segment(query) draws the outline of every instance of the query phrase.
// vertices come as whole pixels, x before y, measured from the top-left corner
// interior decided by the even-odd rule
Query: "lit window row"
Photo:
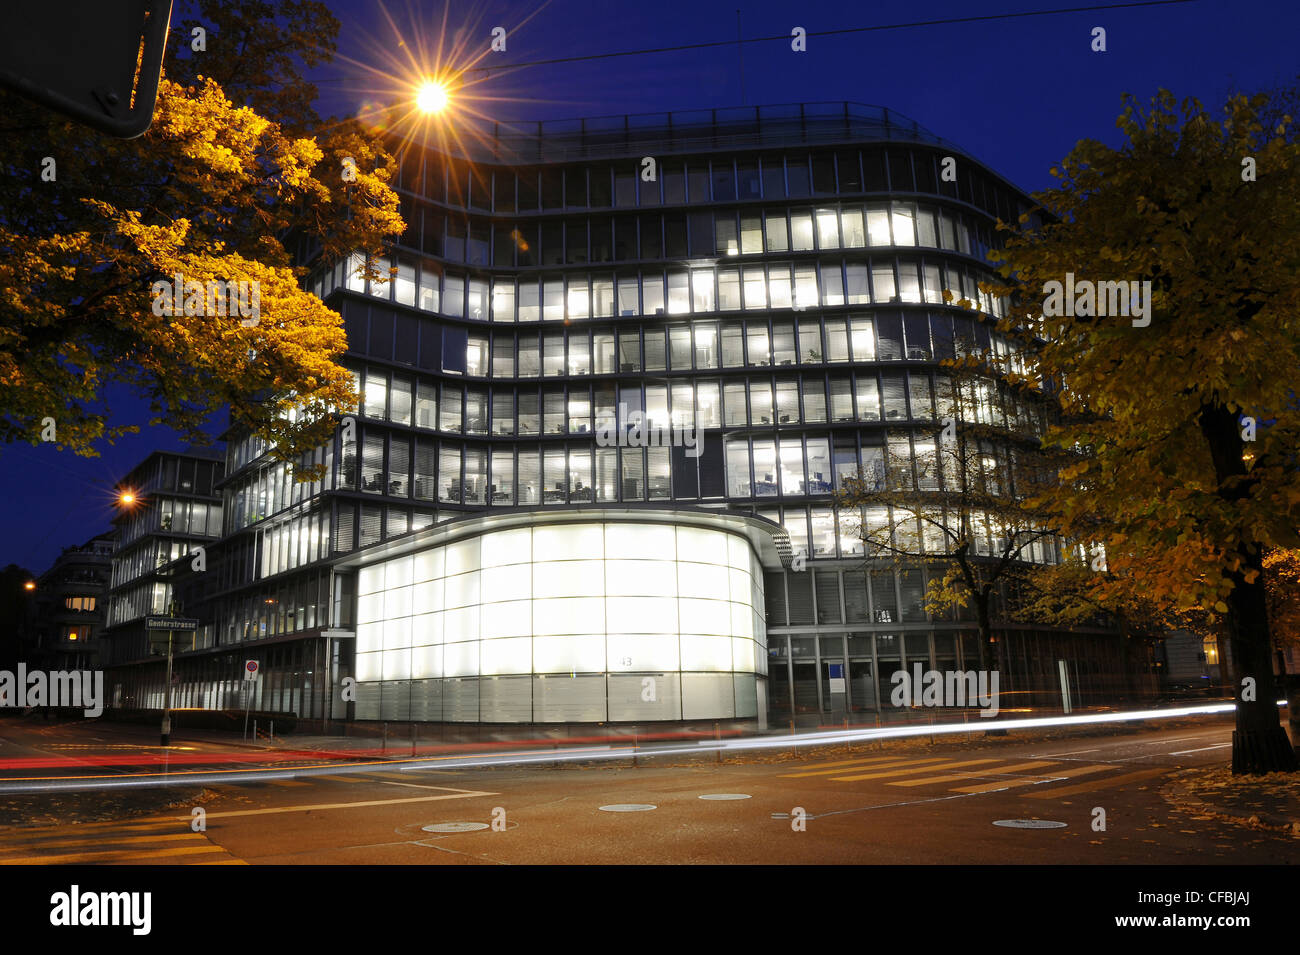
[[[447,383],[437,386],[408,379],[371,368],[366,370],[363,415],[409,427],[455,434],[516,436],[591,434],[642,415],[654,427],[710,428],[927,419],[947,416],[1041,435],[1044,425],[1039,407],[989,381],[972,382],[962,401],[954,399],[952,381],[943,373],[863,370],[857,373],[724,381],[693,378],[651,383],[602,383],[594,386],[489,388]]]
[[[115,625],[147,615],[164,613],[167,609],[170,596],[170,586],[165,583],[157,582],[140,584],[113,595],[110,601],[109,625]]]
[[[138,546],[119,551],[113,555],[112,570],[112,586],[119,586],[157,569],[192,552],[195,545],[186,541],[153,538],[145,541]],[[216,521],[220,524],[220,510],[218,506]],[[210,510],[209,518],[213,517]]]
[[[842,510],[831,507],[794,507],[759,509],[758,514],[782,525],[789,533],[794,553],[814,558],[861,558],[867,556],[862,534],[880,533],[893,525],[895,529],[894,546],[901,550],[939,554],[948,552],[944,533],[935,527],[922,528],[884,509]],[[988,557],[1000,555],[999,542],[1002,532],[988,514],[976,513],[972,521],[974,533],[974,549],[977,556]],[[1054,538],[1046,537],[1027,545],[1022,556],[1034,564],[1060,563],[1062,547]],[[956,516],[950,516],[941,521],[947,526],[956,527]]]
[[[222,506],[205,502],[154,496],[143,500],[141,505],[118,523],[119,530],[118,549],[122,548],[145,534],[158,531],[217,537],[221,534]]]
[[[443,261],[500,269],[728,256],[844,249],[918,247],[949,250],[983,259],[995,244],[995,236],[981,218],[946,208],[895,200],[891,202],[814,206],[803,209],[753,209],[685,212],[677,215],[647,215],[517,222],[450,219],[430,209],[406,211],[407,229],[397,244]]]
[[[296,516],[259,531],[261,563],[259,577],[271,576],[330,556],[330,515],[321,509],[310,513]]]
[[[701,457],[691,461],[683,447],[514,447],[480,448],[415,440],[394,435],[365,434],[359,460],[351,449],[345,449],[339,487],[384,496],[460,505],[525,506],[572,503],[600,503],[732,497],[737,498],[831,494],[861,472],[873,488],[902,487],[935,490],[960,486],[959,471],[966,470],[965,483],[998,495],[1008,488],[1009,462],[1005,452],[988,444],[964,450],[961,458],[939,455],[933,431],[912,433],[898,432],[862,438],[860,455],[855,436],[817,434],[746,438],[700,438]]]
[[[327,477],[322,481],[300,482],[295,479],[289,466],[281,461],[240,476],[223,490],[224,498],[231,521],[225,532],[230,533],[272,516],[288,508],[309,500],[331,485],[328,475],[332,457],[332,449],[317,449],[306,463],[327,464]]]
[[[626,374],[645,372],[761,368],[903,360],[940,361],[987,352],[997,359],[1008,359],[1011,370],[1023,372],[1026,367],[1021,346],[985,325],[957,313],[878,313],[873,317],[860,316],[718,323],[706,321],[658,328],[585,329],[574,328],[529,332],[475,332],[457,328],[442,328],[441,372],[448,374],[497,379]],[[359,412],[371,418],[385,418],[409,425],[414,406],[417,426],[431,428],[436,402],[435,385],[411,377],[370,367],[363,378],[355,371],[355,386],[363,397]]]
[[[490,279],[442,273],[441,267],[401,270],[394,281],[372,284],[355,274],[348,287],[357,292],[369,289],[374,296],[449,317],[498,322],[570,321],[604,318],[810,308],[868,304],[924,303],[939,304],[966,299],[987,315],[1004,316],[1006,301],[980,289],[978,283],[995,281],[990,273],[936,259],[880,259],[867,262],[828,261],[757,264],[740,268],[706,267],[614,276],[575,274],[536,278],[494,277]],[[359,259],[352,260],[353,268],[361,268]],[[331,287],[318,290],[327,296]]]

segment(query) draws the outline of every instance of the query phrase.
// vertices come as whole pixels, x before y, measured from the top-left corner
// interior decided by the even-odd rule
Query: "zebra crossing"
[[[1017,757],[940,757],[884,755],[873,757],[832,761],[807,765],[798,771],[780,774],[781,778],[811,780],[834,783],[857,783],[870,782],[901,789],[920,790],[926,787],[959,794],[973,795],[1011,790],[1025,790],[1016,794],[1030,798],[1063,798],[1148,780],[1172,771],[1172,767],[1130,772],[1130,767],[1120,763]]]
[[[133,821],[34,827],[17,827],[0,831],[0,865],[39,865],[82,864],[86,865],[195,864],[247,864],[208,840],[204,833],[190,831],[186,821],[171,817]]]
[[[205,833],[191,831],[184,815],[131,820],[51,826],[0,828],[0,865],[129,865],[133,864],[240,865],[248,864],[211,842]],[[229,794],[267,786],[287,790],[327,783],[347,788],[361,784],[402,785],[425,789],[445,789],[413,783],[421,774],[377,770],[366,773],[318,775],[302,778],[251,778],[212,785],[208,789]],[[468,791],[446,790],[458,794]]]

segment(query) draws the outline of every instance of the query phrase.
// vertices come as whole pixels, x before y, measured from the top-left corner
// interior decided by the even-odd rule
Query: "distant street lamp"
[[[36,588],[36,582],[29,580],[24,583],[24,589],[28,591],[34,591]]]
[[[128,507],[136,503],[136,495],[131,490],[122,490],[117,499],[117,503],[122,506]]]

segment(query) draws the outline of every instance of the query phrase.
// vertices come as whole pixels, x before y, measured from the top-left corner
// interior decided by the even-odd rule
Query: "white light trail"
[[[728,740],[708,740],[693,744],[660,744],[648,747],[611,745],[560,750],[487,754],[475,757],[436,757],[388,761],[382,764],[368,763],[363,766],[335,765],[305,768],[206,772],[113,777],[50,778],[0,781],[0,793],[94,790],[260,781],[330,775],[360,774],[393,769],[404,772],[498,767],[682,755],[686,753],[779,749],[965,733],[1129,722],[1231,713],[1236,707],[1232,702],[1096,714],[885,727],[758,736]]]

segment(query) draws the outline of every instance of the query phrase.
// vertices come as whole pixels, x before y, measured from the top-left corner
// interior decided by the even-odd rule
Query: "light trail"
[[[719,752],[735,752],[820,746],[932,735],[949,735],[996,730],[1017,730],[1144,721],[1221,714],[1235,711],[1233,702],[1107,713],[954,723],[864,728],[698,741],[694,743],[658,743],[648,746],[610,745],[542,751],[452,755],[429,758],[396,759],[374,762],[271,769],[122,774],[115,776],[45,777],[0,781],[0,794],[99,790],[205,784],[244,783],[329,775],[335,776],[389,770],[402,772],[487,768],[669,756]]]

